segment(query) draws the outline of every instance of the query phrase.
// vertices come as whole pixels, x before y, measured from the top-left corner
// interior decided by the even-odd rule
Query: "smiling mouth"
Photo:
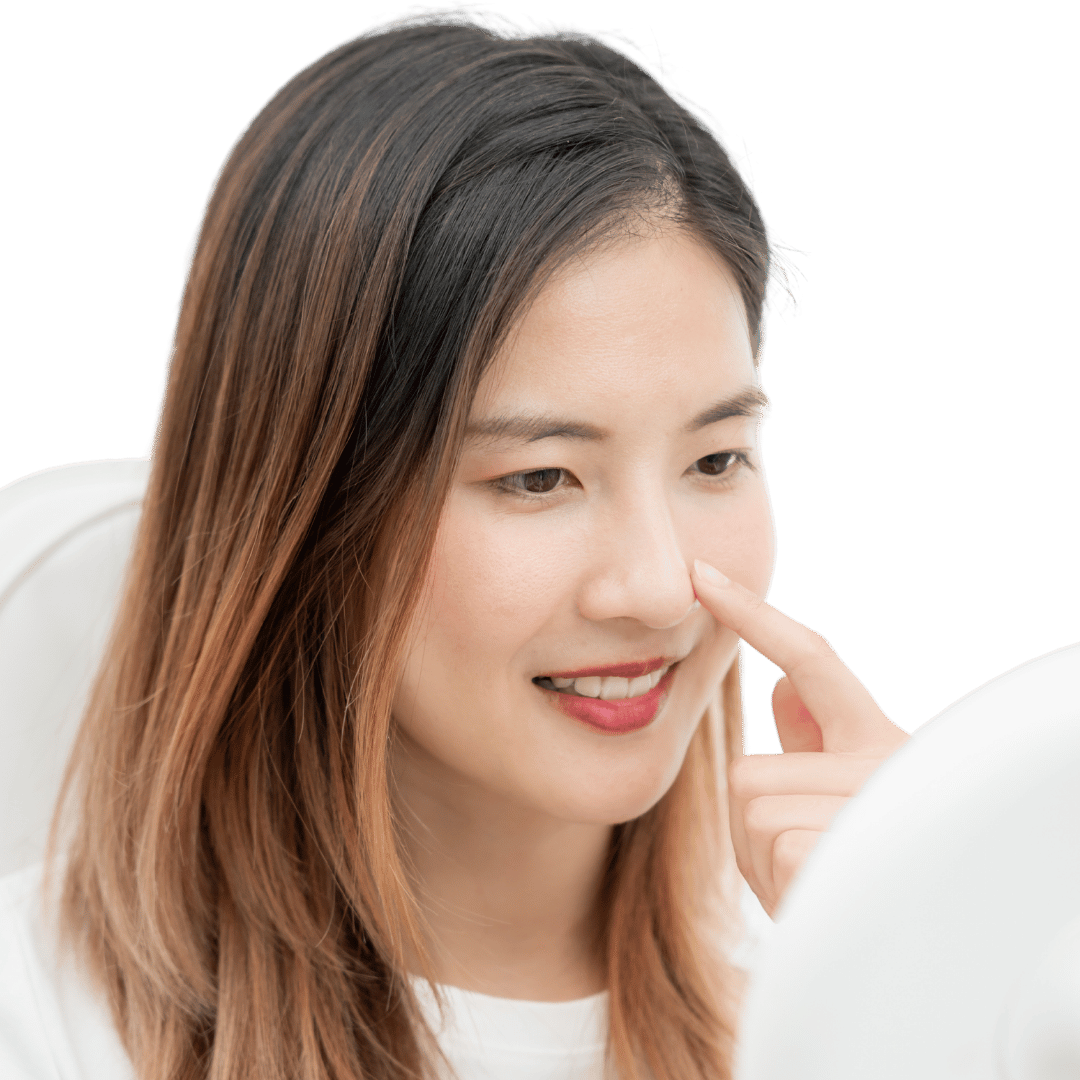
[[[616,675],[589,675],[572,678],[549,676],[538,677],[533,680],[536,685],[565,695],[613,701],[641,697],[647,694],[657,686],[673,665],[668,664],[649,673],[632,678]]]

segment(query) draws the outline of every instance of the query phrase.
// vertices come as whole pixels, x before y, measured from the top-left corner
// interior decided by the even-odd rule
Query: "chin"
[[[608,759],[598,763],[596,768],[577,778],[571,790],[566,790],[566,776],[560,777],[562,791],[561,808],[557,816],[584,824],[617,825],[634,819],[646,813],[661,800],[673,784],[681,767],[686,752],[679,753],[674,761],[670,754],[647,753],[648,747],[642,759],[626,760],[615,765]]]

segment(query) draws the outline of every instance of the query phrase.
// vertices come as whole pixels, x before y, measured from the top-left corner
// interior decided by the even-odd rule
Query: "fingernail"
[[[701,579],[715,585],[721,586],[729,584],[729,579],[713,566],[700,560],[695,559],[694,563],[695,571]]]

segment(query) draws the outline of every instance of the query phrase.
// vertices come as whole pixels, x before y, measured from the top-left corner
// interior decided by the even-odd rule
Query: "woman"
[[[59,938],[84,967],[50,966],[51,907],[37,930],[28,906],[33,876],[8,884],[6,924],[10,996],[7,1051],[28,1076],[53,1075],[34,1060],[89,1061],[94,1076],[398,1078],[455,1069],[459,1076],[602,1076],[677,1079],[729,1077],[740,976],[731,963],[733,859],[770,913],[816,835],[902,736],[820,640],[760,602],[772,567],[772,523],[756,444],[760,324],[770,253],[755,202],[715,140],[639,68],[599,43],[565,38],[504,39],[469,25],[419,24],[357,39],[300,73],[262,111],[230,156],[210,202],[185,294],[141,527],[115,632],[74,752],[55,844]],[[773,701],[786,754],[776,761],[739,758],[738,636],[787,670]]]

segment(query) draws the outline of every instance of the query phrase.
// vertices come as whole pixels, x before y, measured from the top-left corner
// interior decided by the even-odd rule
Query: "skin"
[[[451,488],[394,704],[393,776],[407,834],[411,869],[428,913],[435,980],[496,996],[557,1001],[585,996],[605,987],[597,942],[597,897],[613,825],[647,812],[674,782],[694,730],[736,654],[740,634],[777,660],[784,628],[762,639],[755,629],[763,607],[729,608],[736,587],[755,599],[766,591],[773,566],[772,520],[758,449],[758,417],[747,406],[757,383],[744,309],[734,280],[721,259],[684,231],[662,229],[626,238],[569,263],[540,291],[486,374],[470,415],[470,437]],[[752,771],[749,757],[733,763],[733,834],[740,867],[770,912],[814,837],[866,776],[865,754],[847,763],[803,744],[817,732],[833,737],[830,722],[791,720],[803,705],[781,695],[778,724],[804,733],[798,769]],[[667,701],[649,726],[621,736],[601,733],[563,714],[531,680],[547,673],[661,657],[679,660]],[[721,569],[737,586],[707,586],[692,575],[695,558]],[[746,413],[692,427],[709,405],[734,399]],[[522,433],[499,421],[555,417],[554,427]]]
[[[874,769],[910,737],[885,717],[869,693],[820,636],[771,607],[762,598],[708,564],[695,559],[693,578],[698,599],[717,621],[735,630],[747,643],[777,664],[786,673],[773,690],[772,705],[783,754],[738,756],[729,764],[728,785],[732,836],[738,867],[770,916],[776,912],[790,883],[840,808],[855,795]]]

